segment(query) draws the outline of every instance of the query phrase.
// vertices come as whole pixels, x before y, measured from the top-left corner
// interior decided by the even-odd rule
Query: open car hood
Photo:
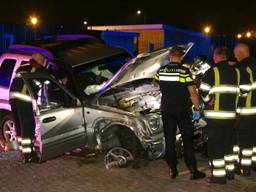
[[[134,81],[141,79],[144,79],[153,78],[154,76],[162,65],[164,65],[164,60],[168,60],[169,50],[173,47],[168,47],[170,48],[166,48],[155,51],[151,53],[146,53],[140,54],[135,58],[129,61],[111,78],[104,86],[100,91],[100,92],[104,92],[105,90],[125,84],[129,82]],[[186,43],[188,44],[178,45],[184,48],[184,53],[183,57],[186,57],[185,56],[192,47],[194,43]]]

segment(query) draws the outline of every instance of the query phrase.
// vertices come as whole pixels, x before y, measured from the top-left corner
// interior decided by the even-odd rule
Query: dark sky
[[[256,30],[256,1],[250,0],[235,1],[229,0],[170,0],[146,1],[142,0],[138,2],[126,0],[0,0],[0,22],[15,23],[24,24],[29,14],[36,14],[40,16],[41,20],[41,24],[48,25],[80,25],[83,20],[87,20],[91,25],[135,24],[142,23],[144,18],[136,16],[136,11],[138,8],[142,10],[146,13],[146,23],[164,23],[196,31],[200,31],[203,25],[209,23],[214,27],[215,34],[222,34],[231,35],[248,30]]]

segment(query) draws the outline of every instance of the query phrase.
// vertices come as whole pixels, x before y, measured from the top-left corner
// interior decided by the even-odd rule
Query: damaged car
[[[40,162],[53,158],[73,149],[86,146],[90,148],[102,151],[109,151],[105,157],[105,163],[107,168],[114,166],[122,166],[133,159],[140,158],[156,159],[164,155],[165,146],[160,109],[160,103],[161,95],[158,87],[153,82],[154,75],[168,57],[170,47],[150,53],[142,54],[131,60],[127,63],[108,81],[104,85],[97,94],[86,95],[83,88],[77,91],[79,95],[64,85],[52,76],[44,74],[30,73],[23,73],[21,76],[26,84],[33,101],[36,122],[35,147]],[[193,44],[180,45],[185,49],[185,54],[189,51]],[[177,132],[177,141],[182,145],[180,134]],[[79,78],[80,73],[73,75],[77,78]],[[87,83],[79,80],[79,84]],[[195,129],[195,136],[196,134],[199,129]]]

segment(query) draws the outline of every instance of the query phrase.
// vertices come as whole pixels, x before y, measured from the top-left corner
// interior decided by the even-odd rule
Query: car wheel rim
[[[104,162],[106,169],[109,169],[113,167],[120,167],[125,165],[129,162],[134,160],[134,158],[132,154],[127,150],[121,147],[116,147],[112,149],[105,155]]]
[[[16,140],[16,133],[15,124],[13,120],[8,120],[4,122],[3,129],[4,136],[5,140],[10,141],[12,141]]]

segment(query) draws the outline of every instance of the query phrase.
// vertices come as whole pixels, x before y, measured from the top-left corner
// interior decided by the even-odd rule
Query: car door
[[[35,114],[36,127],[35,130],[35,142],[36,148],[39,153],[40,159],[42,161],[55,157],[62,154],[75,148],[84,146],[86,141],[86,130],[83,110],[83,106],[79,101],[67,88],[52,77],[48,75],[42,74],[21,74],[24,81],[27,86],[32,99],[32,103]]]

